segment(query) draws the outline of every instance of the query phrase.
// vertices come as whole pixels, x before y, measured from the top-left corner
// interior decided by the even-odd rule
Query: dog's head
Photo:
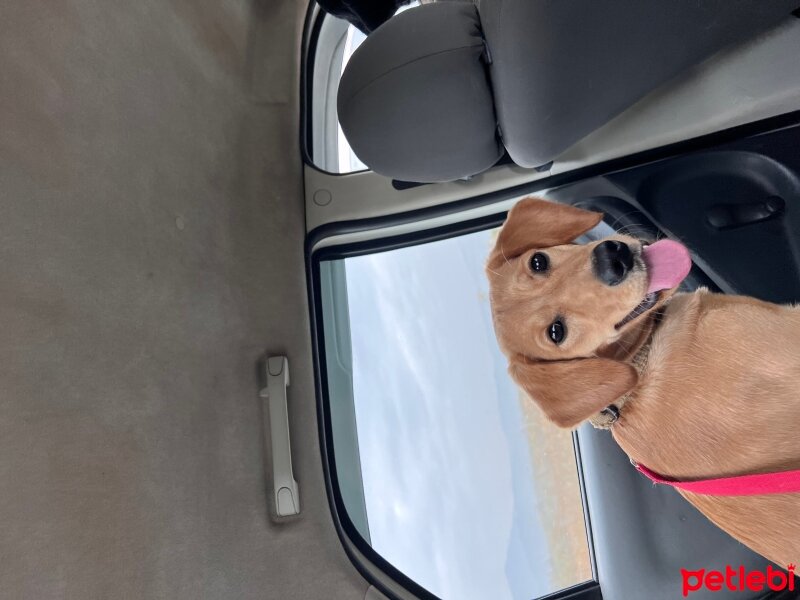
[[[529,197],[513,206],[486,264],[495,331],[501,348],[509,359],[511,376],[540,406],[550,420],[562,427],[572,427],[601,410],[634,387],[637,381],[636,371],[631,365],[615,359],[624,335],[645,320],[643,316],[665,302],[688,273],[691,261],[685,247],[665,239],[649,246],[634,238],[620,234],[584,245],[570,243],[602,221],[602,214]]]

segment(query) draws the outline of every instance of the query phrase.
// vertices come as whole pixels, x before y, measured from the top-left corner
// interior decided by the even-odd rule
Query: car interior
[[[787,305],[800,301],[800,153],[800,2],[796,0],[705,0],[694,2],[547,0],[318,1],[257,0],[25,3],[11,0],[3,20],[0,60],[0,224],[6,254],[0,269],[0,314],[4,315],[0,371],[0,596],[9,598],[530,599],[668,599],[685,597],[681,569],[765,569],[769,563],[711,523],[672,488],[657,486],[637,472],[609,434],[585,423],[573,432],[553,428],[512,381],[493,333],[484,263],[508,210],[528,195],[602,212],[605,218],[579,244],[622,230],[645,240],[676,238],[690,248],[693,266],[681,289],[745,295]],[[691,598],[792,598],[794,590],[693,590]]]

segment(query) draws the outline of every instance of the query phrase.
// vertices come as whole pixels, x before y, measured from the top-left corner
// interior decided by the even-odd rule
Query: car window
[[[344,20],[326,14],[322,21],[315,48],[311,102],[310,100],[312,134],[311,139],[312,161],[318,167],[328,172],[341,174],[367,170],[368,168],[353,152],[339,124],[336,112],[336,99],[340,78],[350,58],[366,38],[365,34]],[[417,0],[400,7],[396,14],[419,5]]]
[[[345,173],[363,170],[367,169],[366,165],[357,157],[351,148],[341,127],[338,122],[337,117],[337,155],[338,173]],[[341,69],[339,73],[340,78],[352,55],[366,38],[364,34],[353,26],[348,26]],[[338,80],[337,83],[336,81],[338,91]]]
[[[593,579],[575,451],[571,434],[549,424],[506,374],[506,361],[495,342],[488,303],[488,286],[482,267],[497,231],[490,230],[388,251],[320,263],[325,358],[336,470],[344,506],[354,527],[379,555],[411,579],[440,598],[534,598]]]

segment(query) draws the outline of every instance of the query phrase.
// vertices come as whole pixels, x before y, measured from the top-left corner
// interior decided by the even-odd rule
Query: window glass
[[[310,104],[312,124],[312,154],[314,164],[327,171],[335,173],[349,173],[369,169],[353,152],[339,124],[336,112],[336,99],[340,79],[350,58],[366,38],[365,34],[357,28],[343,20],[327,14],[323,20],[317,40],[312,79],[312,98]],[[420,4],[416,0],[399,8],[396,14]]]
[[[366,165],[360,161],[351,148],[341,127],[338,123],[337,118],[338,140],[338,150],[337,155],[338,173],[347,173],[367,169]],[[350,25],[347,32],[347,36],[345,44],[341,70],[339,74],[340,78],[351,56],[366,38],[364,34],[354,26]]]
[[[456,599],[535,598],[591,579],[592,574],[572,435],[549,424],[510,379],[493,334],[483,265],[496,231],[483,231],[436,242],[322,264],[323,316],[335,460],[341,492],[351,520],[375,551],[410,578],[439,597]]]

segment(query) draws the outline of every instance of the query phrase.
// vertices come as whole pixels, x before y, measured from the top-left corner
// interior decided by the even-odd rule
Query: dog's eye
[[[562,343],[566,336],[566,327],[561,319],[557,319],[549,326],[548,331],[548,335],[551,340],[556,344]]]
[[[532,272],[537,272],[539,273],[547,271],[549,266],[549,260],[546,254],[539,252],[535,252],[532,256],[530,260],[530,268]]]

